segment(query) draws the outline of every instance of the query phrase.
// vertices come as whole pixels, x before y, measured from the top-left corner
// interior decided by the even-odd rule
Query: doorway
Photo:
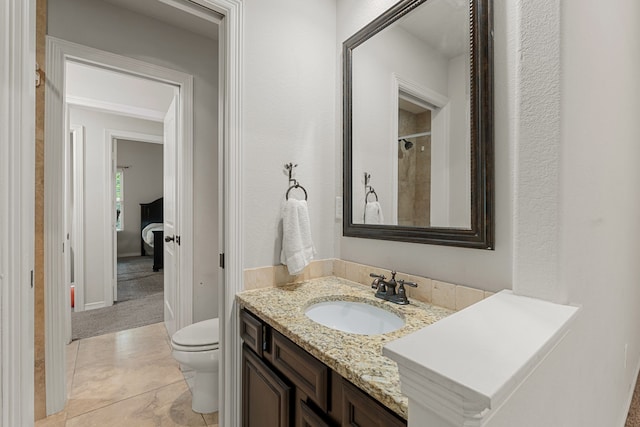
[[[95,93],[77,90],[78,82],[88,81],[112,94],[127,93],[121,80],[132,77],[104,74],[109,72],[97,67],[79,66],[72,62],[67,64],[66,92],[67,108],[71,130],[66,175],[68,181],[67,214],[70,234],[69,245],[71,297],[71,341],[142,326],[163,321],[164,270],[162,266],[162,244],[156,245],[159,251],[154,251],[153,232],[148,229],[162,229],[163,177],[163,125],[160,119],[173,98],[174,87],[149,81],[146,89],[158,93],[165,92],[150,117],[132,117],[130,111],[136,107],[124,99],[117,105],[123,108],[106,111],[95,108],[101,101]],[[111,147],[112,158],[102,159],[102,144]],[[114,226],[109,219],[102,221],[102,214],[116,212]],[[113,256],[109,258],[110,249],[104,244],[110,234],[113,245]],[[136,97],[145,98],[145,85],[139,85]],[[103,164],[114,166],[101,174],[97,172]],[[149,216],[149,212],[158,212],[157,218]]]
[[[66,207],[69,235],[70,279],[72,300],[71,305],[71,340],[79,339],[163,321],[163,252],[161,243],[154,249],[152,228],[162,230],[163,191],[164,119],[174,98],[179,90],[176,86],[112,70],[103,65],[81,63],[76,60],[67,60],[65,64],[65,96],[67,116],[71,131],[65,167],[68,193]]]
[[[219,251],[226,251],[226,268],[200,280],[193,280],[193,269],[183,267],[198,257],[212,265],[210,257],[217,255],[212,251],[199,251],[194,257],[191,239],[184,238],[193,234],[187,222],[180,234],[182,241],[179,265],[181,278],[191,275],[188,282],[193,283],[192,292],[207,291],[207,282],[218,277],[220,295],[218,299],[221,334],[221,391],[222,425],[234,425],[238,415],[239,340],[237,336],[237,320],[234,315],[234,295],[242,287],[241,178],[241,116],[239,106],[241,87],[241,57],[242,3],[235,0],[204,0],[195,2],[170,2],[173,7],[185,10],[191,7],[201,14],[200,5],[221,13],[220,54],[219,87],[225,89],[220,92],[219,128],[207,138],[219,137],[218,156],[217,186],[208,185],[206,191],[225,194],[225,203],[217,206],[219,221],[206,225],[218,230]],[[62,121],[56,121],[54,117],[61,117],[59,100],[54,96],[47,98],[47,132],[52,131],[54,136],[48,139],[45,156],[53,162],[53,167],[48,163],[46,170],[54,173],[46,183],[47,208],[45,229],[49,229],[45,250],[47,270],[45,281],[49,283],[63,283],[60,258],[60,245],[66,241],[61,225],[60,202],[51,200],[62,184],[60,177],[55,174],[61,162],[58,151],[63,145],[55,141],[61,133]],[[55,336],[61,333],[53,328],[47,327],[47,413],[55,413],[64,406],[63,378],[60,370],[56,369],[64,359],[63,350]],[[65,56],[81,58],[88,62],[105,62],[79,45],[69,43],[52,52],[49,48],[47,68],[49,84],[59,82],[62,76],[61,65]],[[65,306],[66,293],[61,289],[51,288],[46,301],[48,307]],[[182,190],[189,177],[180,173],[185,161],[204,159],[182,151],[177,158],[178,176],[183,180],[179,185]],[[164,81],[175,81],[159,67],[143,67],[137,72]],[[56,325],[61,323],[60,315],[51,310],[47,312],[46,325]],[[195,311],[210,303],[211,299],[195,298],[189,306]],[[100,37],[98,28],[93,28],[87,39],[104,41],[110,37]],[[126,70],[135,60],[128,60],[113,67]],[[184,128],[179,129],[180,134],[193,136],[187,122]],[[129,49],[141,39],[129,38],[125,41]],[[177,323],[184,322],[185,311],[176,315]],[[192,82],[183,81],[180,87],[192,89]],[[186,302],[185,296],[179,293],[180,307]],[[182,196],[193,200],[193,196],[183,191]],[[64,15],[73,21],[73,11]],[[194,203],[179,203],[180,208]],[[191,104],[182,102],[186,110]],[[196,205],[194,211],[202,210]],[[83,10],[86,2],[81,2]],[[76,20],[74,24],[84,24]],[[194,169],[199,167],[196,161]]]
[[[193,79],[190,75],[50,37],[48,41],[49,60],[56,62],[48,69],[59,71],[48,76],[53,87],[64,87],[67,61],[88,63],[106,70],[124,72],[142,78],[170,85],[176,89],[177,97],[170,103],[174,107],[164,112],[161,133],[163,142],[167,140],[166,116],[171,114],[172,152],[163,154],[163,170],[167,172],[167,163],[171,164],[169,174],[164,173],[162,196],[164,200],[165,220],[169,211],[173,219],[164,223],[173,226],[172,236],[179,232],[183,242],[178,252],[175,241],[164,245],[164,271],[171,270],[174,285],[169,292],[163,291],[163,308],[168,333],[193,322],[192,286],[193,266],[193,220],[193,176],[190,172],[193,155]],[[91,217],[97,220],[95,239],[84,239],[85,245],[91,243],[97,246],[98,281],[102,290],[91,295],[85,292],[84,301],[97,297],[97,303],[103,306],[112,305],[115,295],[115,257],[117,245],[115,229],[118,215],[115,203],[115,173],[117,169],[117,138],[133,140],[140,139],[119,129],[104,127],[90,141],[99,147],[96,154],[97,162],[85,177],[91,175],[103,183],[102,190],[94,203],[99,211]],[[67,395],[56,391],[64,386],[64,360],[65,344],[70,341],[69,327],[46,327],[48,356],[57,352],[58,359],[48,358],[47,362],[53,369],[47,369],[47,407],[51,414],[56,403],[61,410]],[[61,253],[48,253],[63,285],[53,289],[47,302],[48,311],[46,321],[48,325],[62,325],[70,323],[68,283],[70,275],[68,271],[70,250]],[[66,135],[71,114],[65,116],[64,97],[50,90],[47,133],[55,142],[56,128]],[[71,237],[68,231],[68,221],[60,219],[57,223],[62,228],[67,249]],[[61,168],[50,167],[45,170],[56,180],[64,180]],[[115,102],[93,107],[92,113],[112,107]],[[57,156],[49,152],[44,155],[48,166]],[[91,231],[85,220],[84,233]],[[91,195],[85,185],[84,198]],[[89,159],[85,151],[85,170]],[[61,203],[63,219],[65,203]],[[85,279],[90,269],[85,268]],[[164,150],[168,150],[168,144],[163,144]],[[172,246],[173,251],[167,250],[167,246]],[[85,249],[84,254],[93,253]]]
[[[242,160],[241,153],[242,125],[240,103],[242,88],[242,2],[238,0],[196,0],[191,2],[219,12],[223,18],[221,45],[220,87],[225,89],[221,100],[220,157],[220,192],[227,196],[220,211],[225,233],[220,235],[226,255],[226,268],[218,274],[226,280],[226,289],[221,289],[220,309],[221,341],[221,369],[225,374],[221,381],[223,414],[222,425],[229,427],[239,423],[239,340],[237,336],[238,325],[233,306],[235,293],[242,289],[243,243],[241,222],[242,214]],[[48,311],[46,315],[47,371],[47,413],[52,414],[60,410],[64,404],[64,381],[61,377],[60,364],[64,365],[64,356],[57,348],[51,348],[51,328],[64,322],[59,313],[54,320],[49,307],[64,306],[65,293],[54,285],[62,282],[62,248],[67,240],[61,225],[62,205],[59,194],[63,184],[61,174],[63,143],[62,122],[52,121],[51,116],[61,117],[59,99],[47,98],[44,115],[47,129],[54,127],[53,138],[48,138],[44,150],[48,159],[45,174],[53,173],[44,184],[35,185],[41,191],[44,186],[44,232],[37,232],[38,238],[45,237],[43,246],[45,259],[44,280],[48,288],[45,300]],[[28,197],[29,180],[33,181],[33,160],[20,163],[20,159],[33,159],[33,143],[34,121],[35,101],[33,95],[33,82],[29,71],[34,69],[35,61],[32,43],[35,39],[33,20],[35,1],[21,2],[10,0],[10,4],[15,6],[5,20],[16,24],[3,27],[8,39],[22,41],[18,44],[2,50],[2,59],[19,78],[16,87],[22,88],[9,99],[8,107],[21,120],[11,121],[5,133],[14,136],[19,134],[21,138],[12,140],[19,149],[12,158],[23,167],[10,170],[17,182],[23,176],[24,204],[15,203],[10,220],[27,216],[29,211],[33,211],[33,197]],[[6,407],[16,408],[9,417],[16,420],[32,420],[34,382],[29,380],[33,375],[33,344],[12,347],[11,366],[20,366],[21,382],[10,383],[6,376],[1,376],[3,387],[15,391],[4,402],[19,402]],[[21,309],[5,313],[6,336],[30,336],[27,330],[33,331],[33,290],[11,300]],[[29,256],[21,257],[21,264],[13,263],[9,266],[20,271],[21,283],[29,281],[29,268],[34,265]],[[47,64],[47,87],[53,81],[60,82],[59,58]],[[24,242],[34,242],[28,236],[34,232],[32,221],[16,227],[25,237]],[[38,19],[38,28],[46,29],[46,20]],[[173,7],[180,7],[182,3],[172,1]],[[28,248],[17,252],[31,254]]]

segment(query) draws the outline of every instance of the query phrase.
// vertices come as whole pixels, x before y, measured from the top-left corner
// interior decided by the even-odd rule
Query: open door
[[[164,119],[164,148],[163,152],[164,178],[164,295],[164,320],[167,331],[171,336],[176,330],[176,317],[177,297],[178,259],[179,253],[178,249],[180,238],[176,234],[176,223],[177,201],[176,193],[177,181],[176,167],[177,163],[177,107],[178,97],[175,96],[169,107]],[[161,248],[154,248],[155,251]]]

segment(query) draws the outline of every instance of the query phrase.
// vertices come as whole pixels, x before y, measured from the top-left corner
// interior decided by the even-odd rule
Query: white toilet
[[[192,408],[195,413],[210,413],[218,410],[219,346],[219,319],[215,318],[195,323],[179,330],[172,337],[173,357],[183,366],[193,369],[195,373],[192,391]]]

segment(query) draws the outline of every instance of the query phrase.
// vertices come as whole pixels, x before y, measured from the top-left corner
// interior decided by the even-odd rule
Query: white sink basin
[[[382,334],[394,331],[404,326],[404,320],[395,314],[381,308],[365,303],[346,301],[329,301],[314,304],[310,306],[305,310],[305,314],[312,320],[327,327],[349,333],[365,335],[371,335]]]

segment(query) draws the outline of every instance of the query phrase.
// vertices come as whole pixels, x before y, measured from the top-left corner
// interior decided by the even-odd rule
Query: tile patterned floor
[[[200,415],[191,411],[191,393],[177,363],[171,356],[170,341],[162,323],[137,328],[72,342],[67,348],[67,386],[68,400],[65,410],[35,423],[35,427],[102,427],[125,426],[147,427],[166,426],[218,426],[218,413]]]

